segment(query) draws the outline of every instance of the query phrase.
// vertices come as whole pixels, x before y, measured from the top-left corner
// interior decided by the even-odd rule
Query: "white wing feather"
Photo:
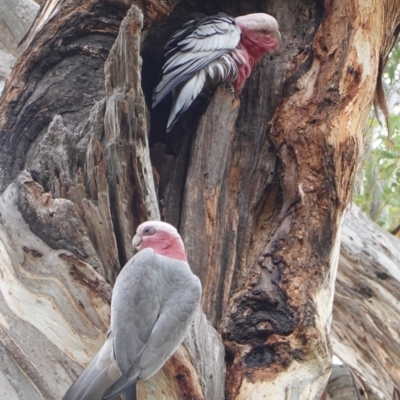
[[[207,17],[200,22],[192,21],[186,24],[172,36],[166,47],[166,54],[167,60],[164,65],[162,79],[153,92],[153,108],[168,94],[173,91],[177,94],[173,97],[183,97],[174,101],[167,130],[170,130],[173,124],[182,112],[187,108],[200,92],[206,80],[210,64],[219,60],[224,55],[237,48],[240,40],[241,31],[233,18],[222,14],[215,16]],[[189,88],[196,90],[196,95],[189,93]],[[203,68],[204,72],[200,73]]]
[[[174,97],[173,103],[167,125],[167,132],[171,129],[181,114],[183,112],[187,109],[200,92],[205,84],[206,78],[206,73],[204,69],[202,69],[195,75],[186,82]]]

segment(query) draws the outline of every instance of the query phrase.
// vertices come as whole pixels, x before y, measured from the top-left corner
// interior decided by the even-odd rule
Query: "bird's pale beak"
[[[142,240],[142,238],[138,235],[137,234],[133,237],[132,241],[132,245],[135,250],[136,248],[136,251],[140,251],[141,248],[140,247]]]

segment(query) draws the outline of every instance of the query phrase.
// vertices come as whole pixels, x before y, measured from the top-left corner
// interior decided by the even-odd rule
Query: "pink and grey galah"
[[[246,80],[263,56],[278,49],[280,41],[280,36],[278,24],[275,18],[265,13],[256,13],[233,18],[221,13],[220,14],[190,21],[184,24],[170,39],[165,48],[166,61],[162,69],[162,79],[153,92],[153,108],[169,93],[173,92],[173,103],[166,130],[170,131],[180,116],[190,105],[202,90],[208,78],[214,83],[225,82],[230,83],[236,96],[240,95]]]
[[[125,400],[136,400],[136,381],[148,379],[156,373],[176,350],[186,336],[201,298],[201,285],[199,279],[192,273],[187,261],[184,245],[180,236],[174,227],[164,222],[150,221],[140,224],[131,244],[140,251],[128,261],[118,276],[113,291],[111,305],[111,322],[105,343],[89,365],[72,385],[62,400],[111,400],[123,393]]]

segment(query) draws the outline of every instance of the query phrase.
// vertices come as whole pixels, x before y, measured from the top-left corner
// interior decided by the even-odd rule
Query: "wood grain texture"
[[[190,261],[204,286],[204,307],[213,324],[220,327],[227,350],[227,399],[254,399],[264,396],[280,399],[320,399],[330,373],[331,350],[329,340],[335,279],[340,247],[340,232],[346,205],[350,201],[355,175],[362,152],[362,130],[375,95],[380,67],[391,48],[399,21],[400,9],[392,2],[356,1],[333,5],[329,2],[295,2],[230,4],[213,1],[214,8],[235,15],[263,10],[274,15],[279,22],[284,44],[282,49],[264,62],[251,76],[238,103],[220,88],[209,104],[203,103],[182,118],[170,134],[166,134],[162,124],[169,105],[167,101],[152,113],[150,138],[153,162],[159,175],[158,196],[166,206],[162,213],[166,220],[180,225],[189,253]],[[144,43],[144,65],[158,61],[145,46],[152,47],[151,32]],[[178,5],[170,22],[188,12],[189,4]],[[210,10],[212,5],[195,3],[193,11]],[[146,79],[153,80],[149,72]]]
[[[40,137],[29,150],[25,161],[38,182],[57,196],[72,200],[80,209],[84,223],[88,227],[90,238],[99,254],[104,268],[103,272],[108,281],[113,283],[120,269],[133,254],[131,239],[136,226],[148,219],[158,219],[159,215],[154,188],[151,164],[147,149],[147,139],[146,110],[140,83],[140,33],[143,21],[140,11],[134,8],[127,18],[105,65],[106,98],[96,103],[92,108],[86,122],[76,129],[69,128],[63,116],[55,115],[46,133]]]
[[[147,141],[147,112],[141,87],[141,59],[139,55],[143,17],[139,8],[132,5],[121,25],[104,67],[104,91],[91,87],[102,99],[94,103],[88,92],[90,107],[84,118],[75,124],[69,124],[71,115],[59,104],[54,105],[60,114],[54,113],[47,126],[30,125],[31,143],[24,156],[25,168],[3,192],[3,220],[2,233],[12,235],[0,245],[1,263],[1,293],[2,311],[0,315],[1,339],[0,377],[6,394],[12,398],[59,399],[102,345],[109,320],[109,307],[111,287],[121,267],[133,254],[131,239],[137,226],[146,219],[159,219],[159,214]],[[189,398],[203,400],[206,396],[220,398],[224,391],[224,349],[220,338],[199,309],[186,345],[181,347],[159,374],[149,381],[139,385],[140,396],[144,398]],[[51,79],[64,86],[74,75],[59,77],[56,72],[37,84],[46,93]],[[62,24],[69,2],[55,4],[54,23]],[[31,43],[36,43],[51,22],[47,22],[37,29]],[[15,107],[4,117],[8,122],[14,118]],[[9,86],[3,100],[5,105],[13,88]],[[84,98],[87,88],[83,85],[78,89]],[[71,118],[81,118],[84,114],[77,113]],[[74,58],[78,65],[83,60],[78,57]],[[83,12],[78,6],[75,15]]]
[[[382,229],[367,218],[356,206],[347,211],[342,233],[342,240],[334,304],[332,331],[333,350],[381,399],[391,399],[396,389],[400,394],[400,240]]]
[[[2,188],[6,187],[10,180],[16,176],[25,165],[25,155],[34,140],[39,136],[44,134],[55,115],[62,114],[66,127],[71,130],[80,125],[88,115],[95,101],[104,97],[104,74],[102,67],[117,34],[120,20],[124,17],[120,9],[93,11],[94,1],[82,1],[80,5],[73,1],[58,2],[57,18],[53,15],[48,24],[37,32],[34,42],[30,42],[20,57],[21,61],[16,64],[3,95],[0,122],[0,140],[2,148],[1,172]],[[108,14],[108,19],[103,18],[101,11]],[[74,12],[70,13],[71,6],[75,7]],[[93,43],[94,36],[98,39]]]
[[[160,216],[181,230],[191,265],[204,284],[203,306],[211,326],[200,312],[186,342],[156,377],[138,386],[141,399],[256,399],[268,396],[277,399],[320,399],[332,366],[329,333],[341,226],[362,149],[361,130],[375,94],[380,70],[399,32],[400,8],[395,0],[353,0],[335,5],[328,1],[297,0],[276,2],[184,1],[143,1],[132,7],[132,2],[115,0],[48,0],[26,40],[26,47],[9,81],[0,106],[0,174],[3,206],[0,253],[2,257],[0,379],[10,398],[58,399],[101,345],[108,322],[108,305],[111,287],[121,267],[132,254],[130,240],[138,223]],[[163,46],[169,34],[194,11],[240,15],[252,12],[269,12],[278,19],[283,37],[282,50],[264,59],[249,80],[239,100],[222,88],[204,93],[168,135],[164,129],[170,105],[167,100],[149,113],[146,107],[159,77]],[[395,370],[378,351],[376,362],[388,369],[389,383],[395,385]],[[373,373],[360,361],[352,368],[362,377]],[[212,326],[220,329],[226,349],[226,355],[219,336]],[[344,337],[343,346],[357,346]]]
[[[30,230],[19,209],[21,201],[19,194],[21,190],[29,190],[29,186],[37,185],[26,172],[17,179],[19,187],[15,184],[10,185],[1,197],[0,204],[1,221],[0,238],[0,271],[1,311],[0,316],[1,370],[8,387],[13,387],[19,399],[59,399],[68,387],[72,378],[80,369],[80,365],[89,362],[93,354],[103,342],[109,319],[109,304],[111,297],[111,288],[100,274],[88,263],[77,257],[71,249],[54,249],[44,242]],[[63,225],[66,229],[74,227],[79,215],[72,202],[64,199],[59,199],[58,209],[63,208],[60,203],[70,210],[71,218],[63,220]],[[47,204],[42,205],[51,213],[58,212],[51,198],[47,193]],[[80,232],[80,237],[90,243],[87,233]],[[42,191],[37,191],[31,195],[43,198]],[[91,260],[99,265],[99,260],[95,257]],[[94,255],[93,247],[88,249]]]
[[[346,365],[333,365],[332,372],[327,388],[328,395],[326,400],[363,400],[367,399],[372,400],[379,400],[379,398],[369,391],[364,384],[356,379],[352,374],[352,373]]]

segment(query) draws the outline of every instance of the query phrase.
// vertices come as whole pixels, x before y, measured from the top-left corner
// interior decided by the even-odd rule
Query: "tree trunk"
[[[348,368],[344,365],[333,365],[332,372],[328,386],[328,395],[327,400],[379,400],[379,398],[369,391],[363,383],[360,383]]]
[[[354,0],[332,6],[331,1],[289,0],[266,4],[255,1],[235,3],[149,0],[133,4],[126,0],[47,0],[27,38],[24,49],[6,86],[0,107],[1,248],[0,380],[9,399],[59,399],[101,345],[107,327],[111,287],[121,267],[133,255],[130,240],[139,222],[160,217],[180,228],[192,268],[202,281],[204,291],[202,306],[206,316],[223,336],[226,354],[219,336],[200,310],[186,342],[157,376],[139,386],[139,399],[223,399],[260,399],[320,399],[328,379],[331,365],[329,334],[341,226],[362,149],[362,131],[385,59],[399,31],[400,7],[395,0]],[[261,63],[238,100],[220,86],[209,103],[205,98],[185,114],[171,133],[164,132],[170,105],[167,101],[149,114],[147,107],[162,64],[162,49],[170,33],[193,11],[235,15],[264,11],[277,17],[284,41],[281,50]]]
[[[18,54],[18,44],[32,23],[38,11],[39,7],[33,0],[0,0],[0,95],[4,86],[5,80],[10,73],[12,67]]]
[[[333,351],[359,377],[366,387],[370,388],[382,399],[395,399],[400,392],[400,240],[370,221],[358,208],[353,206],[347,213],[342,232],[342,243],[335,292],[332,332]]]

